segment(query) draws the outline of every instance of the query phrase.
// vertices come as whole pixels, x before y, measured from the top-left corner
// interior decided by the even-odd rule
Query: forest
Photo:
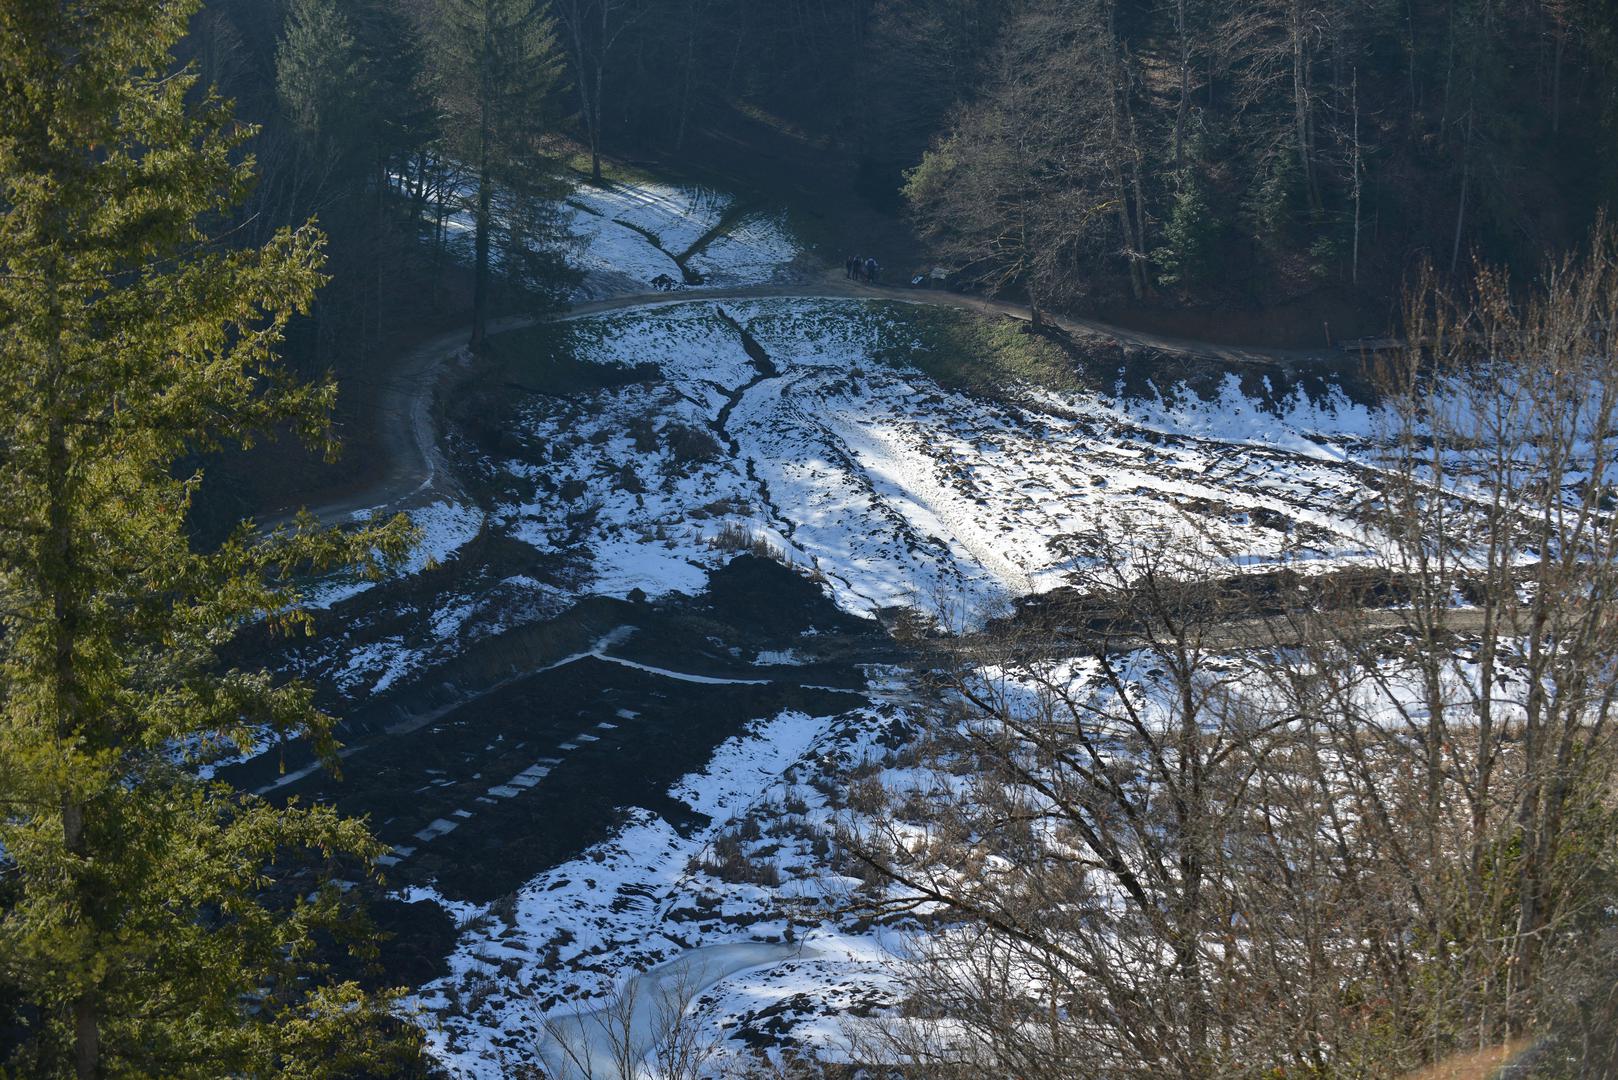
[[[550,59],[499,92],[537,96],[503,154],[548,131],[564,131],[598,178],[601,155],[701,160],[705,138],[759,114],[794,130],[846,170],[848,187],[882,210],[910,213],[951,269],[980,287],[1030,291],[1047,305],[1270,306],[1304,295],[1332,296],[1352,324],[1380,332],[1394,313],[1386,300],[1424,258],[1454,276],[1473,261],[1531,261],[1580,239],[1618,182],[1610,156],[1618,59],[1610,10],[1596,0],[1543,3],[1294,2],[1034,3],[982,2],[754,4],[571,1],[554,5]],[[206,80],[235,101],[238,115],[259,125],[260,189],[244,211],[268,228],[321,211],[336,252],[371,266],[387,259],[405,229],[376,205],[390,181],[419,195],[438,183],[468,116],[450,91],[475,58],[456,48],[455,5],[290,4],[211,3],[186,41]],[[322,298],[335,312],[320,340],[374,342],[387,282],[369,292]]]
[[[1589,0],[0,0],[0,656],[0,1078],[244,1077],[613,1080],[1618,1078],[1618,222],[1618,4]]]

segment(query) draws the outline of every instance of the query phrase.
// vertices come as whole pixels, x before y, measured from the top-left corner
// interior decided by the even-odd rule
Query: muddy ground
[[[476,643],[464,655],[345,713],[337,731],[345,746],[340,775],[313,768],[307,749],[296,744],[221,771],[221,778],[278,801],[323,802],[369,820],[377,836],[395,850],[384,859],[387,887],[431,886],[449,900],[484,904],[511,893],[542,870],[573,858],[606,838],[635,806],[656,812],[681,832],[707,823],[666,793],[679,778],[704,766],[719,745],[753,721],[793,708],[816,716],[840,713],[865,703],[863,664],[903,658],[875,623],[841,613],[815,584],[775,562],[743,554],[713,576],[706,593],[639,603],[592,597],[556,616]],[[383,967],[412,982],[425,981],[454,940],[435,904],[374,904],[374,917],[394,938],[384,945]],[[802,662],[789,665],[754,664],[760,650],[793,651]]]

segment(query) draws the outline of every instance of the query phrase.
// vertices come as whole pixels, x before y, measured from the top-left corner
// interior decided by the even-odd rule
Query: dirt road
[[[458,491],[442,457],[432,404],[440,378],[454,363],[465,362],[470,326],[436,335],[414,347],[388,368],[377,396],[373,422],[377,427],[377,445],[385,464],[380,477],[367,488],[309,507],[319,520],[335,524],[370,511],[389,511],[456,497]],[[871,298],[960,309],[1027,320],[1029,309],[1011,303],[941,290],[898,288],[849,281],[833,270],[820,282],[630,294],[582,303],[547,319],[565,321],[619,311],[734,299],[789,298],[816,299]],[[1084,319],[1047,315],[1048,322],[1072,334],[1105,336],[1130,346],[1212,359],[1227,363],[1281,366],[1319,358],[1321,354],[1301,351],[1223,346],[1138,332]],[[542,320],[514,316],[491,322],[490,334],[520,328]],[[260,522],[266,529],[287,522],[292,515],[282,515]]]

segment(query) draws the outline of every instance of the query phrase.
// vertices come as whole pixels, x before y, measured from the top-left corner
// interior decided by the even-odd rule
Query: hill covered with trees
[[[847,1077],[1372,1078],[1500,1049],[1532,1080],[1618,1076],[1618,338],[1618,234],[1603,211],[1618,189],[1618,9],[1605,0],[279,0],[0,0],[0,695],[0,1077]],[[1336,339],[1386,330],[1396,339],[1344,351]]]
[[[759,129],[783,132],[835,165],[831,181],[885,212],[909,214],[958,281],[1030,295],[1046,306],[1110,310],[1265,309],[1313,295],[1308,314],[1255,334],[1319,343],[1322,320],[1338,319],[1344,333],[1380,332],[1392,318],[1388,297],[1422,259],[1463,274],[1473,260],[1534,260],[1581,237],[1618,188],[1610,147],[1618,133],[1618,46],[1611,9],[1599,0],[1259,0],[1250,4],[1212,0],[944,0],[923,4],[853,0],[759,6],[734,0],[565,0],[549,6],[556,68],[534,65],[543,131],[575,139],[581,168],[600,178],[601,155],[701,162],[720,136],[739,137],[762,182],[782,181]],[[441,290],[442,259],[406,242],[421,217],[383,206],[383,191],[430,191],[447,156],[466,168],[465,113],[452,101],[462,49],[448,20],[516,18],[512,4],[299,0],[292,4],[214,0],[195,21],[190,43],[205,75],[263,128],[255,145],[265,177],[249,213],[259,229],[317,210],[332,238],[335,266],[389,264],[390,276],[340,272],[301,348],[313,356],[376,345],[406,296]]]

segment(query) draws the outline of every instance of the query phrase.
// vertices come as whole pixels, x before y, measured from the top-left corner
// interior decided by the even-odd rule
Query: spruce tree
[[[551,170],[546,167],[539,143],[554,111],[556,92],[562,84],[564,63],[557,37],[556,22],[546,7],[532,0],[441,0],[439,11],[442,32],[438,74],[447,154],[472,171],[475,187],[466,202],[474,222],[474,281],[472,347],[481,348],[486,334],[491,291],[491,250],[497,230],[507,232],[506,251],[516,257],[548,222],[538,204],[561,193]]]
[[[346,155],[361,137],[367,118],[362,107],[371,76],[347,18],[333,0],[291,0],[285,30],[276,50],[276,91],[292,129],[309,153],[330,158]]]
[[[187,536],[186,509],[202,478],[177,467],[186,456],[284,424],[328,445],[333,384],[296,385],[277,365],[276,350],[289,317],[306,310],[321,280],[322,237],[312,225],[282,231],[262,248],[237,249],[211,232],[246,192],[252,169],[227,106],[169,58],[198,0],[0,0],[0,416],[0,849],[0,996],[21,1000],[24,1022],[0,1048],[0,1073],[45,1077],[159,1077],[397,1075],[417,1053],[413,1029],[388,1019],[389,1000],[332,977],[322,960],[349,923],[341,892],[325,878],[335,867],[358,873],[379,850],[364,825],[324,807],[278,807],[200,778],[188,762],[276,735],[306,735],[328,756],[334,749],[330,720],[314,709],[308,687],[222,667],[215,653],[242,626],[262,618],[279,630],[307,629],[293,581],[307,568],[397,556],[409,537],[400,519],[345,535],[322,530],[307,516],[266,536],[245,523],[214,551],[195,551]]]

